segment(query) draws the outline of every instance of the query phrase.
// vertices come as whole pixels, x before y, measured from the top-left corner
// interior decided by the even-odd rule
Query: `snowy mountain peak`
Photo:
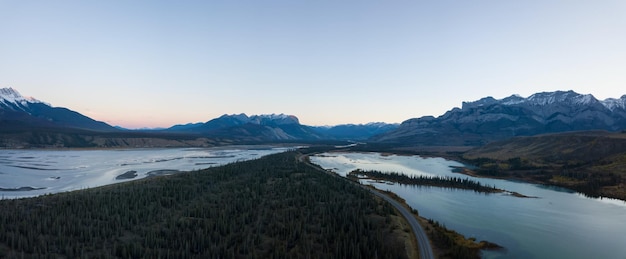
[[[526,99],[517,94],[513,94],[515,95],[512,95],[503,99],[502,98],[502,103],[506,105],[512,105],[521,103],[525,101]]]
[[[0,102],[4,102],[6,104],[10,104],[19,105],[17,104],[25,105],[28,103],[44,103],[32,97],[23,97],[18,91],[14,89],[9,87],[10,88],[1,88],[0,91]]]
[[[580,94],[570,90],[571,91],[564,91],[546,92],[536,93],[526,98],[516,94],[502,99],[495,99],[492,97],[486,97],[476,101],[470,102],[463,102],[463,109],[482,107],[484,107],[495,104],[505,105],[509,106],[516,105],[545,106],[558,104],[573,105],[590,105],[600,103],[604,104],[608,108],[607,104],[598,100],[592,94]],[[609,105],[619,105],[619,100],[611,102]]]
[[[276,120],[293,119],[293,118],[297,119],[296,117],[292,115],[287,115],[282,113],[280,114],[266,114],[256,115],[256,117],[267,118],[267,119]]]
[[[539,105],[547,105],[552,104],[558,102],[562,102],[568,98],[570,98],[576,93],[572,91],[566,91],[568,92],[561,91],[558,91],[554,92],[544,92],[536,93],[528,97],[527,100],[530,104]]]
[[[614,111],[617,109],[621,109],[626,110],[626,95],[623,95],[622,97],[618,99],[612,98],[604,99],[606,100],[600,102],[607,108],[612,111]]]
[[[586,105],[594,103],[599,101],[591,94],[580,94],[570,90],[569,91],[565,91],[545,92],[537,93],[530,96],[526,99],[529,104],[534,105],[543,105],[541,106],[549,105],[557,103],[566,103],[582,105]]]
[[[23,99],[23,98],[20,93],[16,90],[12,88],[4,88],[0,89],[0,97],[1,97],[6,100],[12,100],[19,99]]]
[[[249,123],[262,125],[271,124],[279,125],[290,124],[299,124],[299,120],[296,116],[292,115],[287,115],[282,113],[280,114],[269,114],[253,115],[249,116],[244,113],[239,114],[232,114],[230,115],[226,114],[222,115],[219,119],[228,119],[237,121],[241,124]]]
[[[296,116],[292,115],[287,115],[282,113],[280,114],[269,114],[255,115],[250,117],[250,121],[253,123],[260,124],[265,124],[269,122],[271,122],[277,124],[299,124],[299,120]]]

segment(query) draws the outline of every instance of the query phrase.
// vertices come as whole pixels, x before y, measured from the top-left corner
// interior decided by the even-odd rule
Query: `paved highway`
[[[364,187],[374,194],[382,198],[388,202],[398,210],[404,216],[411,226],[418,242],[420,258],[423,259],[433,259],[435,258],[428,238],[425,232],[417,220],[409,210],[403,206],[397,201],[388,196],[387,195],[376,190],[371,189]]]
[[[421,259],[433,259],[435,258],[428,238],[425,232],[417,220],[411,212],[401,204],[387,195],[377,190],[371,189],[359,184],[358,185],[374,194],[375,195],[382,198],[388,202],[398,210],[411,226],[414,234],[418,242],[419,250],[419,254]],[[298,160],[317,170],[323,171],[325,173],[329,173],[327,171],[307,162],[306,157],[307,156],[301,155]],[[331,175],[347,180],[335,174]]]

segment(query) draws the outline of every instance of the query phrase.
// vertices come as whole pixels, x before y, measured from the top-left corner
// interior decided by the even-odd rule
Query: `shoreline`
[[[367,188],[371,188],[387,195],[401,204],[402,206],[411,211],[413,216],[425,230],[434,253],[440,257],[450,253],[454,248],[447,244],[450,247],[445,247],[443,244],[434,242],[434,235],[441,234],[448,236],[453,242],[455,246],[462,247],[466,249],[473,250],[477,258],[479,258],[483,251],[501,251],[506,250],[506,248],[495,243],[484,240],[478,241],[472,237],[467,237],[453,230],[445,228],[445,226],[441,226],[437,221],[420,216],[418,210],[413,208],[406,203],[406,201],[393,192],[379,189],[371,185],[364,185],[357,182],[357,183]]]
[[[233,144],[209,146],[165,146],[143,147],[35,147],[13,148],[0,147],[0,151],[98,151],[102,150],[107,151],[113,151],[120,150],[118,151],[138,150],[161,149],[207,149],[226,150],[234,148],[240,149],[259,150],[286,147],[294,147],[294,148],[306,146],[302,144],[279,144],[261,144],[257,145],[253,144],[243,144],[239,145]]]

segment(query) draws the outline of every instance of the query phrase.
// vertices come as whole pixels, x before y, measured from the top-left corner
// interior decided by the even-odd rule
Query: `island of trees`
[[[421,175],[417,176],[410,176],[396,172],[384,172],[373,170],[362,170],[358,169],[348,173],[348,178],[355,180],[364,179],[362,178],[380,181],[385,181],[408,185],[418,185],[460,189],[471,190],[482,193],[501,193],[506,192],[517,197],[529,197],[516,192],[512,192],[497,188],[494,186],[482,185],[480,182],[472,180],[468,178],[450,177],[432,176],[425,176]]]

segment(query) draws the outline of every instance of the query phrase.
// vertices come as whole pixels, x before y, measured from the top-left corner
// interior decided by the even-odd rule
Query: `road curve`
[[[407,208],[403,206],[397,201],[385,194],[373,189],[367,188],[363,186],[365,188],[375,195],[382,198],[388,202],[398,210],[405,217],[407,221],[411,226],[418,242],[419,250],[419,254],[421,259],[433,259],[435,258],[428,238],[425,232],[417,220],[413,215]]]
[[[409,223],[418,242],[419,252],[419,258],[424,259],[435,259],[432,248],[430,244],[429,240],[425,232],[417,220],[411,212],[405,207],[397,201],[393,199],[387,195],[375,189],[369,188],[361,184],[356,183],[352,182],[369,191],[375,195],[387,201],[398,210],[407,221]],[[321,171],[325,173],[329,173],[329,172],[308,162],[305,155],[300,155],[298,158],[299,162],[302,162],[311,167],[317,170]],[[339,176],[335,174],[330,174],[348,181],[351,181],[347,179]]]

